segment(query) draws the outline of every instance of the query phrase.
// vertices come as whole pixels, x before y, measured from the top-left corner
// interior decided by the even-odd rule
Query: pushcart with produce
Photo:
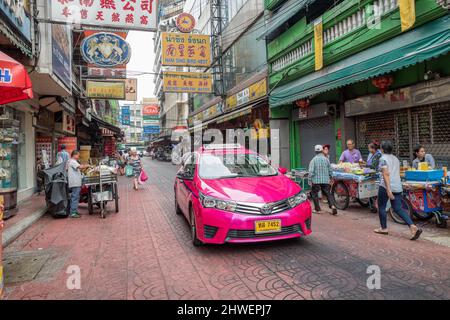
[[[117,180],[118,182],[117,173],[117,168],[104,165],[102,165],[95,167],[91,167],[84,172],[85,176],[83,180],[83,190],[84,196],[80,197],[88,204],[89,215],[94,213],[94,205],[99,207],[101,216],[102,218],[106,218],[106,207],[108,203],[114,201],[115,207],[115,212],[119,213],[119,198]]]
[[[332,164],[333,174],[331,185],[331,194],[335,202],[336,208],[342,210],[346,210],[349,206],[352,200],[356,201],[363,207],[369,207],[370,203],[370,199],[376,197],[378,193],[379,181],[379,174],[374,170],[367,168],[361,168],[359,164],[342,163],[344,164]]]

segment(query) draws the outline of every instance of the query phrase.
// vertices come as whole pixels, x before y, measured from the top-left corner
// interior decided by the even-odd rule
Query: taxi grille
[[[242,214],[259,215],[272,215],[280,213],[286,211],[290,209],[290,206],[287,200],[283,200],[278,202],[267,204],[271,206],[271,213],[267,214],[262,213],[262,207],[266,204],[244,203],[237,203],[236,211],[234,212]]]
[[[255,230],[230,230],[228,233],[227,238],[230,240],[237,239],[260,238],[273,237],[287,235],[302,233],[302,231],[301,226],[299,224],[295,225],[286,227],[282,227],[282,228],[281,232],[276,232],[260,234],[255,233]]]

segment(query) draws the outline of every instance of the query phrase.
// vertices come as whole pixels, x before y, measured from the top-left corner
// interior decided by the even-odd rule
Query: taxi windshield
[[[255,154],[229,154],[221,155],[208,154],[202,156],[199,165],[199,174],[202,179],[218,179],[244,177],[265,177],[278,175],[278,172],[263,158]]]

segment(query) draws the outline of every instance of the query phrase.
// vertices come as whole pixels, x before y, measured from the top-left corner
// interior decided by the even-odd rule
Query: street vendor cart
[[[117,173],[113,173],[108,170],[101,169],[98,175],[88,176],[84,177],[83,181],[83,185],[87,190],[87,198],[89,214],[94,214],[94,205],[98,206],[100,209],[101,218],[106,218],[106,207],[108,203],[114,201],[115,207],[115,212],[118,213],[119,211],[119,198],[117,180],[118,182]]]
[[[437,227],[446,228],[447,226],[448,214],[448,206],[446,206],[446,202],[449,196],[448,179],[444,177],[444,170],[428,170],[426,171],[407,171],[403,183],[403,193],[404,201],[407,203],[409,212],[418,219],[423,220],[428,220],[435,217]]]

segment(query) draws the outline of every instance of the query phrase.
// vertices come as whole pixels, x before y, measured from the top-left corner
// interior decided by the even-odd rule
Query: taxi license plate
[[[266,220],[264,221],[256,221],[255,224],[255,232],[256,234],[260,234],[276,232],[281,232],[281,220]]]

